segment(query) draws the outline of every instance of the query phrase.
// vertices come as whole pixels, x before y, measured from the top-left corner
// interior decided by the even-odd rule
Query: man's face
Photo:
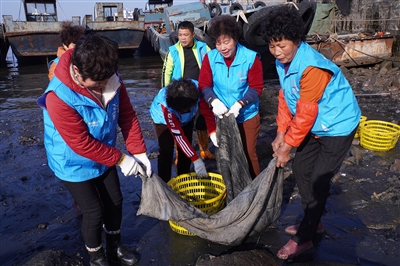
[[[178,29],[178,38],[180,42],[183,47],[189,47],[193,46],[195,34],[193,31],[193,33],[188,29]]]

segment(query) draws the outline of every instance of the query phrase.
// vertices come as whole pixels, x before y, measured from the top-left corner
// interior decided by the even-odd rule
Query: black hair
[[[177,80],[174,79],[167,87],[166,90],[166,102],[168,107],[173,109],[179,112],[185,112],[191,109],[197,102],[199,98],[199,92],[195,83],[189,79],[181,78]]]
[[[220,36],[225,35],[229,37],[230,37],[237,42],[238,42],[239,38],[239,29],[235,17],[228,15],[221,15],[215,17],[210,20],[209,24],[209,28],[207,32],[211,39],[212,39],[214,43]]]
[[[60,32],[60,39],[62,43],[63,44],[67,46],[67,47],[72,43],[76,44],[80,37],[84,35],[86,31],[85,27],[76,25],[74,25],[70,22],[63,22],[62,24],[62,28]]]
[[[183,21],[179,23],[178,26],[178,30],[181,29],[189,29],[189,30],[192,34],[194,31],[194,26],[192,22],[188,21]]]
[[[293,5],[284,5],[286,6],[279,7],[272,9],[268,16],[265,17],[265,19],[261,25],[261,35],[268,44],[272,41],[280,41],[283,39],[289,40],[296,44],[302,42],[300,41],[305,41],[305,25],[299,13]]]
[[[89,78],[95,81],[102,81],[109,78],[117,71],[118,61],[118,45],[113,41],[103,35],[92,33],[88,33],[80,38],[76,44],[73,54],[72,59],[73,64],[77,67],[83,80]]]

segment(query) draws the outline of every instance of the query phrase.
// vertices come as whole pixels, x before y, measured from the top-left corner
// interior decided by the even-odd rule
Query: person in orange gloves
[[[287,227],[285,232],[294,236],[278,251],[277,255],[281,260],[295,257],[313,246],[312,240],[316,233],[323,231],[321,219],[329,193],[331,179],[339,169],[350,147],[358,126],[361,114],[357,101],[351,87],[338,66],[331,62],[305,42],[305,29],[303,21],[297,10],[292,6],[283,6],[272,11],[262,24],[262,36],[269,44],[269,50],[276,59],[276,67],[281,87],[279,94],[278,114],[276,120],[278,125],[276,137],[272,144],[277,167],[284,167],[290,159],[290,152],[294,147],[296,151],[292,168],[300,192],[304,216],[300,224]]]
[[[196,153],[191,143],[195,116],[198,111],[200,105],[207,107],[201,109],[207,123],[207,127],[211,133],[210,138],[216,143],[216,129],[215,120],[211,111],[205,102],[201,98],[197,86],[197,81],[189,79],[180,78],[172,81],[169,85],[161,89],[155,97],[150,107],[150,112],[153,122],[159,145],[158,168],[158,174],[163,181],[168,182],[171,178],[171,166],[173,158],[174,141],[178,147],[179,159],[177,165],[177,175],[189,173],[191,164],[193,161],[195,173],[201,177],[208,176],[203,160]]]

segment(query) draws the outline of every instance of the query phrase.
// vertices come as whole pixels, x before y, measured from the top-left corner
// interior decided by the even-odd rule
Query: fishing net
[[[213,242],[225,245],[239,245],[250,236],[263,233],[269,225],[279,217],[281,209],[283,186],[283,169],[275,170],[276,159],[271,160],[269,164],[255,179],[251,180],[243,150],[237,125],[234,115],[217,120],[217,137],[219,145],[217,156],[219,170],[224,179],[228,191],[226,208],[210,216],[190,204],[179,196],[163,181],[155,174],[150,178],[142,177],[142,196],[137,215],[144,215],[163,220],[173,220],[193,234]]]

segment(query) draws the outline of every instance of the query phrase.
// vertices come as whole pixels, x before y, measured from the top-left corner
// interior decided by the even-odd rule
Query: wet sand
[[[168,223],[143,216],[135,216],[140,202],[141,182],[139,178],[120,177],[124,200],[122,230],[122,239],[128,248],[134,249],[142,255],[138,265],[197,265],[231,265],[397,265],[400,260],[399,229],[400,172],[395,168],[395,161],[400,159],[400,145],[387,152],[373,152],[360,147],[356,140],[340,171],[333,181],[331,191],[322,220],[326,230],[324,234],[315,239],[313,249],[291,262],[285,262],[276,258],[275,254],[290,237],[284,233],[284,227],[300,221],[302,213],[299,195],[289,165],[285,169],[284,201],[280,218],[268,228],[264,234],[247,240],[243,245],[236,247],[223,246],[195,237],[183,236],[171,231]],[[0,197],[1,201],[0,212],[1,229],[0,260],[2,265],[46,265],[89,265],[80,230],[81,214],[70,195],[48,167],[43,141],[43,130],[42,113],[35,101],[47,86],[47,66],[33,66],[16,69],[0,69],[0,136],[1,140]],[[120,71],[130,94],[132,104],[138,113],[154,169],[156,169],[157,142],[154,133],[148,108],[160,85],[161,60],[156,57],[122,59]],[[264,168],[271,158],[270,144],[275,134],[276,95],[279,87],[275,81],[268,81],[261,99],[262,125],[259,142],[260,165]],[[362,112],[371,118],[399,120],[400,112],[393,111],[393,104],[398,103],[396,99],[381,98],[361,101]],[[207,161],[207,167],[211,172],[216,170],[215,161]],[[122,140],[120,135],[118,146],[123,149]],[[222,255],[212,259],[207,254]]]

